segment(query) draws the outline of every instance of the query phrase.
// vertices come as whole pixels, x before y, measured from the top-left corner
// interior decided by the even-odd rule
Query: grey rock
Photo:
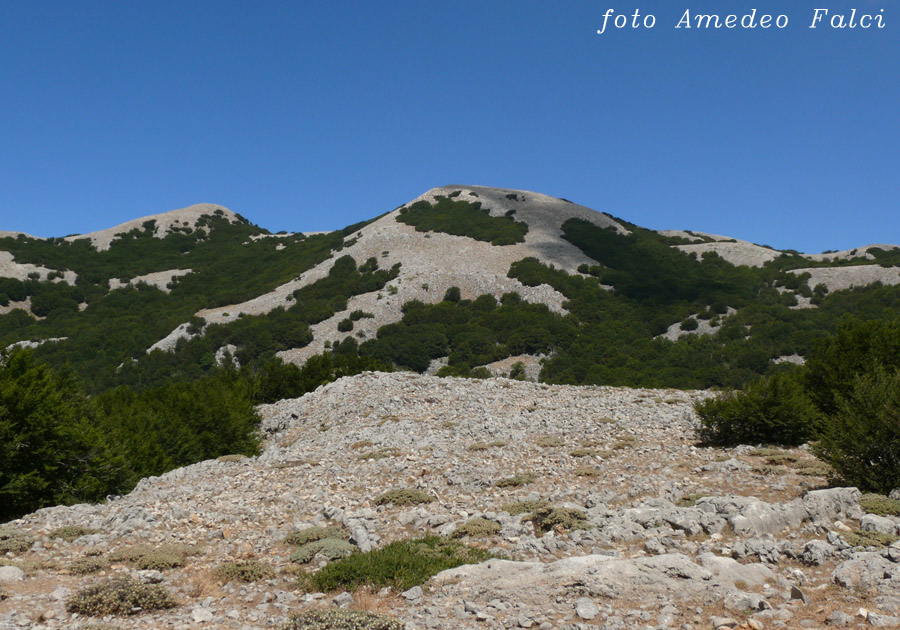
[[[869,625],[880,628],[893,628],[900,627],[900,618],[892,616],[878,614],[873,612],[869,612],[866,618]]]
[[[736,628],[739,624],[735,619],[728,617],[714,616],[710,619],[713,630],[718,630]]]
[[[827,625],[838,626],[840,627],[849,625],[853,622],[854,618],[850,615],[842,611],[834,611],[826,617],[825,621]]]
[[[805,604],[809,604],[809,600],[808,597],[802,589],[795,585],[792,585],[790,595],[790,600],[800,600]]]
[[[825,541],[819,540],[813,540],[806,544],[800,558],[805,565],[818,566],[823,564],[835,554],[835,547]]]
[[[422,588],[419,586],[414,586],[401,594],[408,603],[413,603],[421,601],[423,599],[424,595]]]
[[[25,574],[23,570],[14,566],[0,566],[0,583],[8,583],[21,581],[25,579]]]
[[[842,563],[832,572],[831,577],[836,584],[845,588],[865,588],[877,586],[879,582],[894,571],[896,565],[879,553],[871,552],[861,552],[852,554],[850,559]]]
[[[214,617],[213,613],[209,609],[201,607],[196,607],[191,612],[191,617],[195,623],[203,623],[211,621]]]
[[[575,604],[575,611],[578,616],[579,617],[584,620],[592,620],[599,614],[599,610],[595,603],[589,598],[584,597],[578,599]]]
[[[345,591],[339,594],[332,598],[332,602],[337,606],[342,608],[347,607],[353,603],[353,598],[350,593]]]
[[[871,514],[867,514],[860,519],[860,528],[865,531],[877,532],[887,534],[896,534],[898,530],[898,526],[894,520],[888,517]]]
[[[740,591],[736,591],[729,592],[724,599],[724,605],[727,610],[736,611],[761,611],[773,608],[766,599],[761,594]]]

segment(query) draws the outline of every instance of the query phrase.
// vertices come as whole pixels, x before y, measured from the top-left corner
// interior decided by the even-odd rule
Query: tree
[[[0,364],[0,521],[11,519],[45,506],[99,500],[127,485],[129,476],[124,459],[114,451],[96,426],[95,410],[79,385],[68,372],[55,372],[45,365],[36,365],[29,350],[16,350]]]

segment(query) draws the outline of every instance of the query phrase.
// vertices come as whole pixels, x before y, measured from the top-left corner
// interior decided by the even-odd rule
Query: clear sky
[[[28,1],[0,3],[0,229],[56,236],[105,228],[127,220],[200,202],[221,203],[271,231],[332,230],[388,211],[434,186],[457,183],[527,189],[560,196],[648,227],[696,229],[809,252],[900,240],[900,8],[896,0],[469,0],[311,1]],[[742,15],[755,7],[758,13],[787,14],[787,29],[675,30],[683,11]],[[887,28],[865,30],[808,28],[815,7],[835,13],[881,13]],[[655,28],[598,31],[606,10],[656,15]]]

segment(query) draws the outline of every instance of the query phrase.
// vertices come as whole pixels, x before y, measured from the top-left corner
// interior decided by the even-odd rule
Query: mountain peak
[[[174,228],[194,230],[202,217],[215,216],[220,216],[232,223],[241,221],[237,214],[221,205],[209,203],[199,203],[187,207],[158,214],[150,215],[131,220],[110,228],[84,234],[68,236],[64,240],[71,241],[89,239],[94,248],[100,251],[107,250],[117,237],[136,229],[143,229],[146,223],[151,221],[155,222],[154,231],[154,237],[163,238]]]

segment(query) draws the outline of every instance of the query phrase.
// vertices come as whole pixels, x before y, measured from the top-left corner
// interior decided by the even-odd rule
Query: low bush
[[[707,399],[695,407],[702,423],[698,432],[702,440],[708,444],[725,446],[760,443],[791,445],[799,445],[812,438],[820,424],[820,416],[803,389],[796,372],[775,374],[751,383],[741,391],[728,393],[720,397]]]
[[[272,567],[259,561],[251,560],[250,561],[232,562],[219,565],[215,570],[215,574],[218,579],[224,583],[231,582],[243,582],[248,583],[273,578],[275,573]]]
[[[536,500],[532,501],[520,501],[503,505],[500,509],[514,516],[522,514],[531,513],[550,507],[550,502],[543,500]]]
[[[457,538],[469,537],[478,538],[485,538],[493,536],[499,533],[501,529],[500,523],[481,517],[470,520],[460,526],[453,532],[452,537]]]
[[[106,568],[108,566],[108,562],[100,558],[92,557],[86,557],[73,560],[68,567],[69,572],[75,575],[85,575],[95,573]]]
[[[129,578],[111,580],[105,583],[80,590],[67,599],[65,604],[67,612],[90,616],[123,615],[131,615],[148,611],[168,609],[176,606],[176,602],[169,592],[157,585],[142,584]]]
[[[30,536],[17,530],[6,528],[0,528],[0,554],[13,553],[19,553],[29,550],[33,542]]]
[[[377,497],[373,502],[377,505],[381,505],[392,504],[396,506],[407,506],[430,503],[436,499],[430,494],[417,489],[404,488],[391,490]]]
[[[541,535],[552,530],[562,529],[566,530],[581,529],[587,529],[589,525],[584,513],[580,510],[568,508],[557,508],[547,507],[535,511],[531,513],[531,517],[536,529]]]
[[[301,546],[292,553],[290,557],[290,561],[302,564],[312,561],[315,557],[320,556],[327,560],[332,561],[349,556],[357,550],[356,546],[345,540],[334,538],[326,538],[307,543]]]
[[[350,535],[348,531],[344,527],[337,525],[331,525],[327,526],[317,526],[299,530],[291,533],[283,541],[292,545],[302,545],[322,539],[328,538],[348,540]]]
[[[282,626],[280,630],[402,630],[406,626],[396,619],[387,615],[357,610],[329,609],[310,611],[295,615],[291,619],[286,625]]]
[[[332,563],[309,577],[311,584],[319,590],[327,592],[342,589],[354,590],[363,586],[390,587],[402,591],[423,583],[439,572],[465,564],[481,562],[491,557],[488,552],[436,536],[427,536],[418,539],[394,542],[384,547],[364,553],[358,553]]]
[[[71,542],[83,536],[99,533],[99,530],[78,526],[66,526],[53,530],[48,534],[51,539],[56,538],[61,538],[67,542]]]
[[[896,535],[872,531],[856,530],[842,534],[845,541],[852,547],[886,547],[891,545],[900,538]]]
[[[884,495],[872,493],[867,493],[862,496],[860,500],[860,507],[868,513],[883,516],[900,516],[900,499],[891,499]]]
[[[506,488],[519,487],[533,483],[536,479],[535,475],[529,473],[525,473],[511,477],[500,479],[494,485],[498,488]]]
[[[143,544],[122,548],[110,554],[109,559],[113,562],[122,562],[130,564],[141,570],[166,570],[184,566],[187,557],[199,553],[198,547],[177,543],[171,543],[154,547]]]
[[[833,467],[841,482],[856,486],[863,490],[887,494],[900,486],[900,400],[900,373],[889,374],[882,371],[856,378],[850,391],[839,399],[837,413],[829,419],[820,439],[814,446],[814,453]]]

